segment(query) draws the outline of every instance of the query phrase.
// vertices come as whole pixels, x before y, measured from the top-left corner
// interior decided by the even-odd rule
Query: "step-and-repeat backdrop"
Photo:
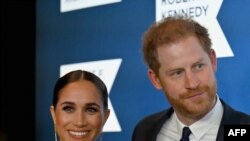
[[[250,52],[250,1],[246,0],[237,1],[221,0],[59,0],[37,0],[37,25],[36,36],[37,40],[36,49],[36,141],[54,141],[54,129],[52,120],[49,112],[49,108],[52,102],[53,88],[56,81],[59,77],[68,72],[75,69],[84,69],[92,72],[98,75],[106,83],[109,94],[109,98],[108,103],[111,110],[111,114],[103,130],[103,140],[110,141],[129,141],[136,123],[142,118],[150,114],[167,108],[169,105],[161,91],[156,90],[151,84],[147,76],[147,66],[144,64],[141,52],[141,43],[142,35],[152,22],[161,20],[162,18],[175,14],[186,14],[192,17],[208,28],[210,34],[213,42],[213,47],[216,51],[218,59],[218,70],[216,74],[218,78],[218,95],[233,107],[239,110],[250,114],[249,102],[250,100],[250,64],[249,60]]]

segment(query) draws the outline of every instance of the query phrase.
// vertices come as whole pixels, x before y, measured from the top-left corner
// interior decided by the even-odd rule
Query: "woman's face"
[[[103,127],[109,115],[109,110],[104,110],[102,98],[96,86],[92,82],[84,80],[68,83],[66,86],[59,91],[59,95],[58,100],[56,107],[51,106],[50,110],[57,133],[61,141],[95,141],[102,131],[102,127]]]

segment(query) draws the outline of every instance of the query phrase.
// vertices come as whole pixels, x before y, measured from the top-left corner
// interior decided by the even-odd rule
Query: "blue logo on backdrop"
[[[81,9],[97,6],[108,4],[120,2],[123,0],[60,0],[60,11],[63,12],[67,12]]]
[[[219,24],[217,20],[217,16],[222,4],[223,0],[210,0],[194,1],[186,0],[188,1],[176,0],[156,0],[156,21],[160,21],[162,18],[178,14],[181,15],[186,15],[193,18],[206,27],[207,27],[213,44],[212,46],[215,50],[217,54],[217,57],[229,57],[233,56],[233,53],[229,45]]]

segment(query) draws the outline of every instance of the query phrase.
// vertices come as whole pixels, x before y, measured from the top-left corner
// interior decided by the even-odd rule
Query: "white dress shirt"
[[[223,113],[223,107],[219,98],[217,94],[217,98],[216,103],[212,110],[203,117],[203,118],[189,126],[190,129],[192,133],[191,133],[189,137],[190,141],[215,141],[217,136],[217,133],[219,128]],[[157,141],[179,141],[181,137],[182,133],[182,128],[187,125],[185,125],[178,119],[175,112],[174,112],[169,119],[165,122],[157,136]]]

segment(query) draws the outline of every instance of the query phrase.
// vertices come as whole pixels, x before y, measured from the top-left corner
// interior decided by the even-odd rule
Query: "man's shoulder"
[[[150,120],[158,120],[162,118],[163,117],[168,113],[169,109],[166,109],[155,113],[153,113],[143,118],[143,120],[147,120],[145,121]]]
[[[163,124],[169,117],[171,114],[173,110],[171,108],[162,111],[151,114],[147,116],[146,116],[139,121],[134,129],[133,133],[132,138],[133,141],[144,141],[154,139],[159,130]]]
[[[170,109],[166,109],[155,113],[150,114],[146,116],[139,121],[137,125],[150,126],[153,124],[159,123],[165,121],[170,115],[173,111],[171,108]]]
[[[250,115],[241,111],[235,109],[226,103],[225,101],[221,100],[224,108],[224,113],[223,118],[224,122],[234,124],[250,124]]]

